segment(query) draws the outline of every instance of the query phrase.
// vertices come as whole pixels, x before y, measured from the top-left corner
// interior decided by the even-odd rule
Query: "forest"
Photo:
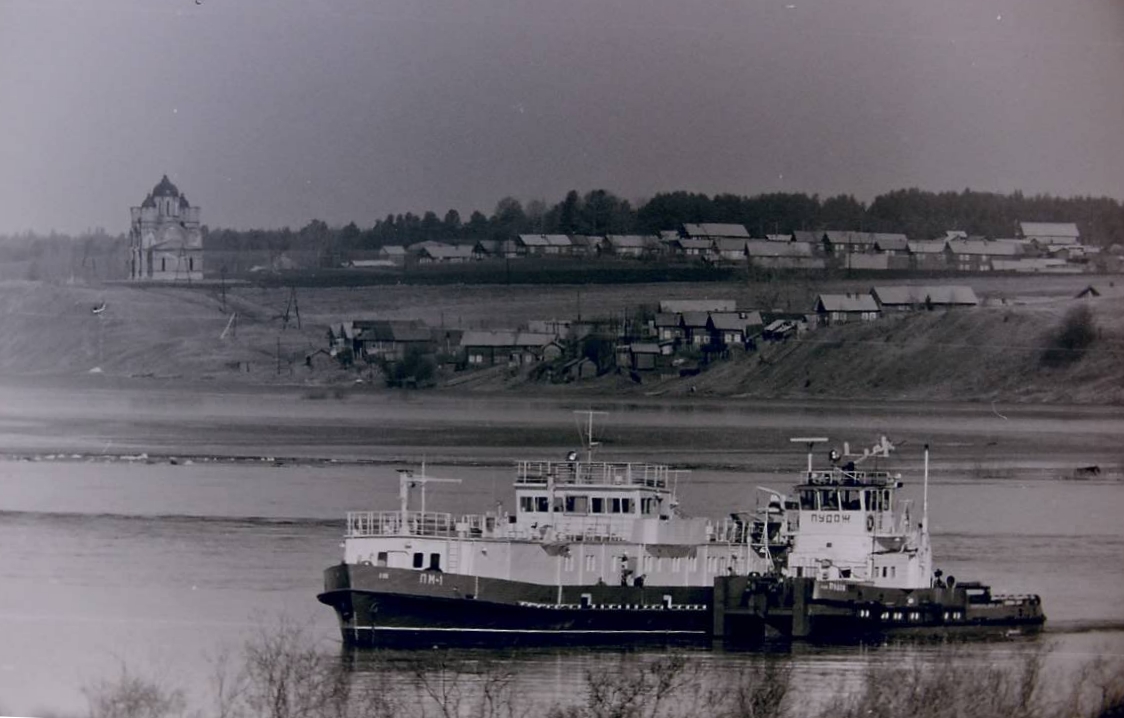
[[[288,227],[263,229],[204,228],[204,248],[233,273],[247,270],[251,264],[285,253],[296,253],[320,266],[337,266],[348,258],[389,245],[407,245],[423,241],[457,243],[507,239],[521,233],[588,235],[653,233],[676,229],[685,222],[742,223],[754,236],[826,229],[905,233],[911,239],[935,238],[952,229],[992,238],[1016,237],[1018,221],[1076,221],[1085,243],[1105,247],[1124,243],[1124,208],[1118,200],[1107,197],[1062,197],[970,191],[938,193],[911,188],[884,193],[867,204],[847,194],[823,198],[802,193],[769,193],[747,196],[679,191],[658,194],[634,205],[603,188],[583,194],[573,189],[554,205],[538,199],[523,202],[511,196],[500,199],[489,216],[475,210],[466,220],[457,211],[391,214],[364,228],[353,222],[337,227],[315,218],[296,231]],[[0,237],[0,279],[123,279],[128,238],[99,230],[75,236],[27,233]]]

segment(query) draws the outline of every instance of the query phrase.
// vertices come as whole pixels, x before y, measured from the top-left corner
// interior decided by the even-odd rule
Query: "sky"
[[[389,213],[492,210],[502,196],[556,203],[570,190],[606,189],[635,202],[672,190],[749,195],[777,191],[854,195],[864,201],[897,187],[1124,197],[1124,3],[1119,0],[77,0],[0,0],[0,232],[128,231],[129,211],[167,173],[212,227],[301,227],[313,218],[365,227]]]

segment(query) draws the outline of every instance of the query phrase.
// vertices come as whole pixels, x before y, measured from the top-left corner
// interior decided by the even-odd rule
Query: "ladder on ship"
[[[446,572],[451,573],[459,573],[459,568],[461,547],[459,541],[454,540],[448,543],[447,554],[447,561]]]

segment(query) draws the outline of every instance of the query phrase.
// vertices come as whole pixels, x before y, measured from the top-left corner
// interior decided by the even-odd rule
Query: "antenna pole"
[[[929,446],[925,443],[924,450],[923,492],[923,506],[922,527],[927,536],[929,527],[928,520],[928,495],[929,473]]]

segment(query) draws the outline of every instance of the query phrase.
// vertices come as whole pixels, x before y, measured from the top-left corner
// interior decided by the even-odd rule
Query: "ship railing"
[[[706,534],[708,543],[731,543],[740,544],[747,543],[752,527],[752,522],[738,521],[728,518],[720,521],[708,521],[706,527]]]
[[[837,467],[829,470],[816,470],[805,472],[806,481],[808,485],[821,486],[869,486],[884,487],[893,485],[895,480],[891,472],[875,471],[847,471]]]
[[[671,469],[666,465],[624,462],[536,461],[518,461],[516,485],[530,485],[543,486],[552,482],[556,485],[608,485],[637,486],[660,489],[667,489],[670,485]]]
[[[346,536],[350,538],[361,537],[403,535],[450,537],[458,535],[458,528],[466,525],[462,518],[456,519],[451,513],[411,511],[407,513],[404,525],[402,512],[359,511],[361,512],[348,512]]]

